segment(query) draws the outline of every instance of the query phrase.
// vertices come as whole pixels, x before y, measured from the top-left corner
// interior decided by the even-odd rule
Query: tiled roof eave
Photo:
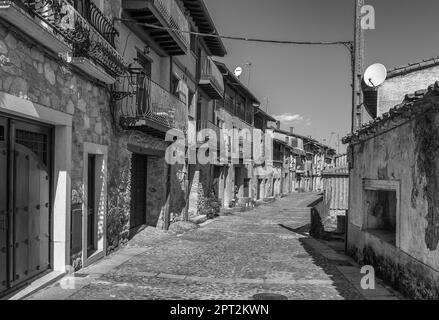
[[[411,120],[432,110],[439,110],[439,82],[434,83],[436,84],[429,86],[428,90],[420,90],[412,94],[406,95],[404,102],[391,109],[380,117],[375,119],[364,125],[355,132],[344,137],[342,142],[345,144],[356,144],[369,139],[381,133],[387,132],[394,129]]]
[[[438,57],[434,57],[429,59],[425,59],[419,62],[413,63],[406,66],[393,68],[393,69],[388,71],[387,79],[390,79],[395,77],[402,76],[408,74],[412,72],[420,71],[429,68],[434,67],[439,65],[439,55]]]

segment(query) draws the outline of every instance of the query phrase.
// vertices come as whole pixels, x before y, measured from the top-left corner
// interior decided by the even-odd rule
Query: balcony
[[[126,70],[123,60],[114,47],[114,39],[118,34],[116,30],[99,9],[89,1],[86,7],[81,7],[81,11],[86,15],[84,16],[73,7],[69,1],[65,0],[54,1],[50,0],[10,0],[8,1],[0,1],[0,16],[21,30],[30,37],[52,51],[65,57],[71,64],[75,65],[85,73],[107,84],[115,83],[114,77],[124,74]]]
[[[71,59],[71,63],[89,75],[102,81],[107,84],[113,84],[116,78],[125,74],[127,70],[127,68],[122,57],[115,48],[115,37],[120,35],[111,23],[99,9],[91,2],[86,2],[88,6],[82,7],[77,6],[80,12],[70,6],[67,12],[68,16],[68,23],[65,27],[73,41],[73,50]]]
[[[190,47],[189,22],[178,5],[175,0],[123,0],[122,4],[124,11],[124,15],[134,20],[139,23],[143,23],[171,29],[174,30],[163,30],[146,26],[136,28],[139,34],[146,33],[158,46],[165,54],[172,56],[185,55]]]
[[[235,114],[235,104],[234,99],[227,97],[224,100],[224,107],[226,111],[228,111],[231,115]]]
[[[120,123],[123,128],[129,130],[133,129],[142,131],[158,138],[164,138],[167,132],[172,129],[176,129],[182,132],[187,132],[187,108],[185,103],[157,84],[149,78],[139,74],[128,76],[120,77],[114,87],[113,94],[114,99],[118,102],[118,114],[120,117]]]
[[[66,53],[72,51],[72,41],[68,34],[62,26],[62,9],[63,5],[70,5],[67,3],[54,3],[48,0],[7,0],[5,1],[0,1],[0,18],[15,26],[32,39],[55,53]]]
[[[215,145],[211,144],[210,145],[212,148],[219,149],[221,136],[221,131],[219,127],[208,120],[200,120],[198,121],[197,122],[197,133],[201,131],[202,130],[209,130],[216,135],[216,143]],[[207,138],[203,141],[199,140],[197,134],[197,143],[199,144],[203,144],[211,141],[211,139]]]
[[[305,163],[301,162],[297,162],[299,163],[296,163],[296,173],[300,174],[304,174],[305,172]]]
[[[223,76],[211,58],[207,56],[203,56],[200,61],[201,72],[199,86],[211,99],[216,100],[220,100],[223,98],[224,88],[224,83]]]
[[[116,36],[119,36],[119,33],[112,23],[94,3],[90,0],[73,0],[74,7],[82,17],[84,17],[91,26],[113,47],[115,47],[115,40]]]

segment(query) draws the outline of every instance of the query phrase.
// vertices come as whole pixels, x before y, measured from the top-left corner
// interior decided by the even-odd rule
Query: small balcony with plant
[[[186,103],[181,100],[158,84],[151,80],[151,78],[140,72],[118,78],[113,90],[113,97],[116,102],[116,115],[120,122],[120,125],[126,130],[139,130],[159,138],[164,138],[169,130],[174,129],[184,133],[187,133],[187,108]]]
[[[188,51],[190,46],[189,22],[181,9],[175,0],[122,0],[123,12],[124,19],[128,20],[127,25],[142,38],[146,41],[153,40],[154,44],[153,47],[164,54],[171,56],[185,55]],[[131,19],[134,23],[130,23]]]
[[[113,25],[93,2],[86,0],[79,1],[59,0],[8,0],[0,2],[0,17],[20,30],[35,41],[50,50],[66,58],[66,60],[80,69],[85,73],[107,84],[114,83],[116,77],[126,73],[126,68],[123,59],[115,49],[115,37],[118,36],[118,32]]]

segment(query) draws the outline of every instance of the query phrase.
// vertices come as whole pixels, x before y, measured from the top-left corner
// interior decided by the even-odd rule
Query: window
[[[191,52],[193,52],[196,56],[197,52],[198,44],[197,46],[198,36],[192,33],[190,35],[190,46]],[[195,30],[191,28],[191,32],[195,32]]]
[[[398,245],[397,232],[399,192],[399,181],[366,180],[364,183],[365,188],[364,193],[365,223],[365,227],[368,233],[372,234],[381,239],[381,240],[393,245]]]
[[[367,229],[387,242],[395,244],[396,240],[396,207],[397,200],[395,191],[368,191],[368,197],[370,200],[368,211],[368,220]]]
[[[176,75],[172,75],[171,80],[171,93],[177,97],[179,97],[179,84],[180,80]]]
[[[195,98],[195,92],[189,89],[188,100],[188,114],[193,118],[195,118],[196,114],[195,105],[196,107]]]
[[[238,95],[237,98],[237,115],[240,119],[244,121],[246,120],[245,115],[245,99],[240,95]]]

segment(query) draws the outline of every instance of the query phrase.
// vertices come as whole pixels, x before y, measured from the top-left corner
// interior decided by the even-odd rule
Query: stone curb
[[[361,267],[351,258],[345,255],[337,253],[336,251],[324,243],[318,240],[310,238],[306,243],[311,246],[313,250],[331,262],[348,262],[353,266],[346,267],[336,266],[337,269],[343,276],[360,294],[365,300],[400,300],[400,297],[395,294],[382,285],[382,280],[376,277],[375,289],[365,290],[361,288],[361,280],[364,274],[361,274]]]

